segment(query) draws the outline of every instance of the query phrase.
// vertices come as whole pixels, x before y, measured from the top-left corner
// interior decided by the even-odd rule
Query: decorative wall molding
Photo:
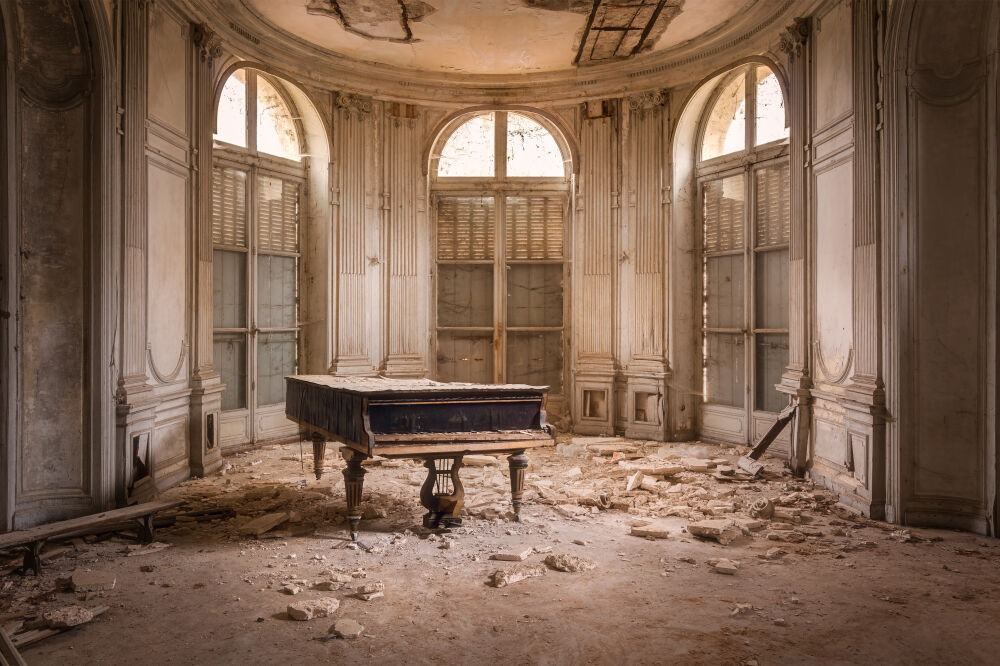
[[[152,352],[152,345],[147,343],[146,350],[147,364],[154,378],[161,383],[165,384],[170,383],[175,381],[184,367],[185,361],[190,350],[190,344],[185,340],[181,340],[180,349],[177,360],[173,369],[168,372],[163,372],[156,366]]]

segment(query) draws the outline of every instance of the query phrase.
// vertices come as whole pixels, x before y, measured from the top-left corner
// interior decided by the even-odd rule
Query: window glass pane
[[[439,260],[476,260],[494,259],[494,240],[495,212],[494,199],[490,197],[441,197],[437,203],[437,255]]]
[[[711,111],[705,129],[702,147],[702,159],[708,159],[744,150],[746,146],[745,134],[746,106],[745,75],[741,72],[724,88]]]
[[[296,373],[297,361],[297,334],[292,332],[262,333],[258,341],[257,374],[257,405],[282,404],[285,400],[285,385],[284,376]]]
[[[755,121],[756,143],[758,145],[789,137],[789,132],[786,124],[784,102],[780,84],[775,74],[765,67],[758,67],[756,71],[756,116]]]
[[[224,411],[247,408],[247,378],[246,339],[245,334],[216,334],[214,338],[213,351],[214,363],[221,376],[221,380],[226,386],[221,397],[221,406]]]
[[[488,327],[493,325],[493,267],[489,265],[440,265],[438,269],[438,326]]]
[[[705,372],[706,394],[705,399],[707,403],[739,407],[744,407],[744,339],[742,334],[726,334],[708,333],[706,337]]]
[[[296,326],[296,314],[297,292],[296,286],[297,260],[293,257],[259,255],[257,261],[258,272],[257,299],[257,325],[261,328],[288,328]]]
[[[494,383],[493,342],[492,333],[450,332],[439,332],[437,356],[439,378],[443,381],[453,381],[479,383]]]
[[[247,133],[246,116],[247,112],[246,97],[246,71],[241,69],[233,73],[226,82],[221,93],[217,115],[215,139],[221,141],[245,148],[247,144]]]
[[[562,332],[509,332],[507,336],[507,382],[546,386],[550,386],[550,392],[554,394],[562,394]]]
[[[561,259],[563,255],[563,219],[565,204],[562,196],[508,196],[506,200],[505,216],[506,220],[506,250],[508,259]]]
[[[297,183],[276,177],[260,175],[258,179],[257,195],[258,211],[258,250],[265,251],[298,252],[299,190]]]
[[[756,377],[755,404],[757,410],[773,412],[779,412],[787,405],[788,399],[786,395],[775,390],[774,386],[779,383],[788,361],[788,334],[757,334],[756,339],[756,363],[755,367]]]
[[[246,254],[242,252],[215,250],[213,254],[213,327],[218,328],[243,328],[247,327],[246,306]]]
[[[257,151],[298,161],[300,158],[297,134],[294,121],[285,102],[273,85],[259,74],[256,78],[257,86]]]
[[[704,251],[709,252],[720,252],[744,249],[744,215],[745,197],[744,176],[737,175],[706,182],[703,189]]]
[[[756,302],[755,327],[761,329],[786,329],[788,325],[788,286],[789,266],[787,249],[779,249],[756,253]]]
[[[475,116],[457,128],[445,143],[438,164],[438,177],[491,177],[495,174],[494,159],[494,148],[495,114],[491,112]]]
[[[563,156],[553,136],[541,125],[528,117],[514,113],[507,113],[507,132],[506,143],[507,175],[513,177],[564,177]]]
[[[744,258],[742,254],[711,257],[706,258],[706,326],[713,328],[743,328],[745,323],[744,310]]]
[[[563,326],[563,266],[559,264],[516,264],[508,266],[507,277],[507,292],[508,296],[507,311],[508,325],[516,327],[554,326]]]

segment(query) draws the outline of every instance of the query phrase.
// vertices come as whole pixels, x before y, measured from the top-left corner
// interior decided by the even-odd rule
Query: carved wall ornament
[[[660,90],[646,91],[637,95],[631,96],[627,99],[630,110],[640,110],[649,109],[665,105],[668,99],[667,91],[661,89]]]
[[[804,18],[796,18],[792,24],[785,29],[780,38],[779,47],[781,51],[793,57],[799,55],[810,34],[810,24],[808,19]]]
[[[373,108],[373,103],[371,99],[362,97],[349,93],[337,92],[334,99],[334,104],[335,108],[366,114],[372,112]]]
[[[198,49],[200,59],[210,65],[219,57],[222,55],[222,41],[218,34],[213,31],[203,24],[194,24],[192,28],[192,38]]]
[[[163,372],[156,366],[152,352],[152,344],[147,343],[146,348],[146,356],[149,369],[156,380],[164,384],[175,381],[178,377],[183,367],[190,350],[190,344],[185,340],[181,340],[181,346],[175,366],[170,372]]]
[[[841,384],[846,380],[852,367],[854,356],[854,350],[853,346],[849,348],[841,368],[835,371],[831,371],[828,367],[822,351],[821,341],[817,339],[813,343],[815,352],[816,366],[821,376],[826,380],[834,384]]]

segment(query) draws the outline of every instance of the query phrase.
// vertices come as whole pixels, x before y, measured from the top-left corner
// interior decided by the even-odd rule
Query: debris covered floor
[[[831,493],[788,475],[774,459],[758,480],[742,480],[732,471],[741,448],[561,436],[558,447],[531,450],[522,522],[511,521],[506,461],[474,456],[462,471],[468,513],[462,526],[438,534],[420,527],[419,488],[427,473],[418,461],[373,461],[366,476],[361,541],[369,550],[354,547],[347,540],[341,458],[328,453],[324,479],[314,480],[311,456],[292,443],[229,457],[225,474],[186,482],[165,495],[186,500],[152,546],[138,546],[120,534],[48,545],[41,577],[4,572],[0,578],[0,618],[16,637],[82,613],[72,605],[100,613],[88,622],[21,649],[28,663],[248,664],[351,659],[387,663],[703,663],[707,664],[842,663],[992,663],[1000,648],[1000,541],[965,533],[899,528],[856,517],[836,505]]]

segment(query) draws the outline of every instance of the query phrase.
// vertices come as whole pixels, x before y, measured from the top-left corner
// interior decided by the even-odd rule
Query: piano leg
[[[528,466],[528,459],[523,450],[510,455],[508,458],[510,473],[512,503],[515,514],[515,520],[520,521],[520,511],[522,504],[524,484],[525,472]]]
[[[365,470],[361,464],[363,456],[350,449],[343,448],[344,454],[348,465],[343,471],[345,482],[348,516],[350,523],[350,529],[352,541],[357,541],[358,530],[362,514],[361,503]]]
[[[324,436],[318,433],[312,433],[311,438],[313,449],[314,472],[317,480],[320,480],[323,474],[326,448],[326,441]]]

